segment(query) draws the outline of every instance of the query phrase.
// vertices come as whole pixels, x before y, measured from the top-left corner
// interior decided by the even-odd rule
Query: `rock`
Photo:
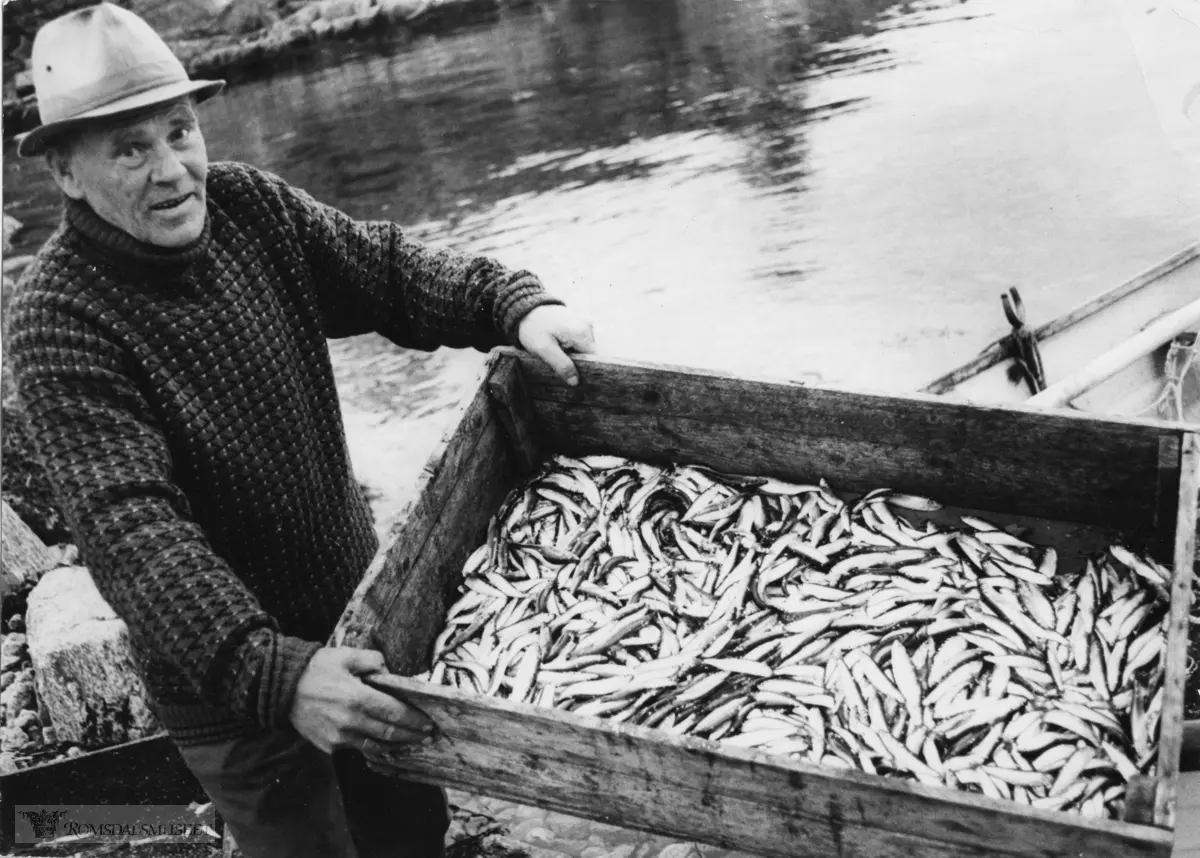
[[[72,745],[68,748],[66,752],[66,757],[71,758],[75,758],[83,755],[83,751],[80,747]]]
[[[556,843],[556,838],[554,833],[543,827],[538,827],[528,831],[524,836],[525,841],[534,845],[549,846],[554,846]]]
[[[9,505],[6,500],[0,503],[0,599],[37,581],[44,572],[53,567],[54,560],[43,542]]]
[[[321,19],[314,22],[311,27],[311,31],[316,38],[320,39],[328,35],[331,29],[331,22],[325,19]]]
[[[13,726],[29,734],[36,729],[40,735],[41,728],[37,712],[29,709],[25,709],[16,715],[12,722]]]
[[[11,670],[4,670],[0,675],[0,692],[2,692],[8,688],[16,678],[17,675],[15,671]]]
[[[596,824],[584,819],[563,814],[553,814],[548,820],[549,826],[558,837],[569,839],[586,839]]]
[[[417,15],[430,5],[428,0],[381,0],[380,5],[385,14],[393,20],[407,20]]]
[[[672,843],[663,848],[659,853],[659,858],[704,858],[694,843]]]
[[[26,645],[27,639],[25,634],[18,632],[13,632],[6,636],[0,646],[0,654],[24,654],[27,648]]]
[[[33,681],[20,675],[11,685],[0,694],[0,705],[3,709],[5,722],[11,724],[19,713],[26,710],[36,710],[37,704],[36,698],[35,685]]]
[[[332,35],[338,38],[344,37],[354,31],[357,25],[357,19],[352,17],[343,17],[330,22]]]
[[[57,734],[53,727],[48,727],[42,726],[42,733],[43,743],[48,746],[52,746],[58,744]]]
[[[629,858],[637,848],[636,844],[626,843],[622,843],[608,850],[607,855],[611,858]]]
[[[297,27],[306,28],[310,27],[313,23],[321,17],[321,5],[316,3],[312,3],[302,7],[291,15],[284,19],[281,23],[291,28]]]
[[[12,754],[8,752],[0,752],[0,775],[6,775],[15,772],[17,768],[15,760]]]
[[[536,830],[545,830],[544,816],[540,815],[533,818],[527,818],[519,824],[514,826],[509,832],[509,836],[517,840],[526,841],[530,833]]]
[[[54,562],[53,568],[57,568],[63,566],[69,566],[80,565],[79,560],[79,551],[77,546],[73,544],[63,544],[51,546],[48,550]]]
[[[27,613],[29,651],[37,677],[38,694],[59,740],[90,747],[120,743],[153,734],[161,728],[147,704],[147,695],[130,648],[128,629],[103,599],[84,566],[58,568],[46,574],[29,595]]]
[[[326,21],[332,21],[357,14],[357,4],[356,0],[326,0],[320,4],[320,18]]]
[[[605,858],[608,854],[608,849],[602,846],[588,846],[579,852],[579,858]]]
[[[25,625],[23,616],[19,614],[15,614],[8,619],[8,628],[11,633],[23,633],[25,630]]]
[[[14,653],[12,654],[0,654],[0,671],[6,673],[13,673],[20,668],[25,660],[24,653]]]
[[[22,730],[14,726],[5,726],[0,732],[0,751],[9,752],[27,751],[33,748],[34,744],[30,737]]]

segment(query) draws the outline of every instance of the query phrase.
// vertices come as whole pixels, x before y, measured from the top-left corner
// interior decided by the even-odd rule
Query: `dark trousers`
[[[331,758],[289,729],[219,743],[179,748],[185,762],[206,792],[246,858],[442,858],[449,814],[444,791],[440,788],[397,780],[371,771],[358,751],[337,751]]]

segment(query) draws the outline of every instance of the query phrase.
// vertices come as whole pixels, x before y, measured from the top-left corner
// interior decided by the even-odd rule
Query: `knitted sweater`
[[[235,162],[209,166],[206,229],[195,245],[176,251],[146,245],[102,220],[84,203],[68,202],[63,221],[24,276],[11,310],[9,345],[21,401],[28,412],[37,448],[98,590],[130,628],[131,639],[155,712],[180,743],[215,741],[286,725],[298,680],[315,650],[323,645],[378,547],[368,505],[352,473],[326,339],[377,332],[405,348],[472,347],[483,351],[515,339],[516,324],[534,306],[555,302],[532,274],[507,270],[491,260],[425,248],[387,222],[357,222],[270,174]]]

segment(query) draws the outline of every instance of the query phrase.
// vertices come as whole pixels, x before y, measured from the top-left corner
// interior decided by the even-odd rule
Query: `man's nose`
[[[160,144],[156,149],[155,158],[150,177],[153,182],[161,184],[172,184],[178,182],[187,175],[187,171],[178,153],[168,144]]]

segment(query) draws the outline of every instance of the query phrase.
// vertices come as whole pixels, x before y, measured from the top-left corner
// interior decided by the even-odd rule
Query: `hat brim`
[[[200,103],[219,93],[225,86],[225,80],[190,80],[159,87],[118,100],[102,107],[91,110],[70,119],[45,124],[17,136],[17,154],[21,157],[34,157],[44,153],[47,142],[65,132],[103,118],[109,118],[173,100],[192,93]]]

